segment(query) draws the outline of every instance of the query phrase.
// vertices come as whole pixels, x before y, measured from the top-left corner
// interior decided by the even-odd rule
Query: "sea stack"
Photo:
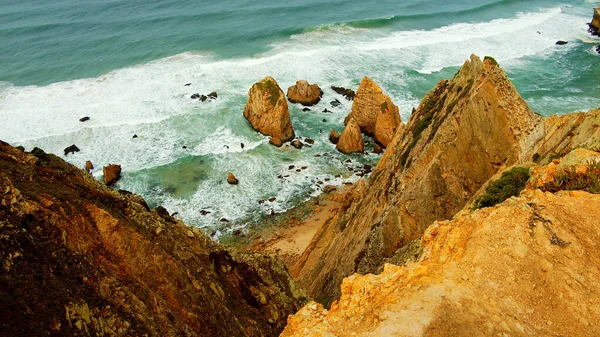
[[[360,127],[361,131],[368,136],[373,136],[378,143],[383,147],[387,147],[397,130],[403,126],[399,113],[399,109],[374,81],[365,76],[361,82],[353,101],[352,110],[347,119],[354,118]]]
[[[103,167],[104,181],[106,185],[111,186],[117,183],[121,176],[121,166],[116,164],[110,164],[107,166]]]
[[[289,87],[287,94],[288,100],[292,103],[299,103],[305,106],[311,106],[317,104],[320,100],[323,92],[317,84],[310,84],[305,80],[298,80],[295,85]]]
[[[361,133],[359,125],[352,117],[348,122],[337,143],[336,148],[341,152],[347,154],[364,151],[364,140]]]
[[[590,27],[589,31],[594,35],[599,35],[600,25],[600,6],[594,9],[594,13],[592,21],[589,25]]]
[[[290,119],[287,101],[283,92],[275,80],[271,77],[267,76],[262,80],[254,84],[250,89],[248,93],[248,100],[244,112],[244,116],[250,123],[253,129],[265,135],[271,136],[270,142],[279,147],[285,142],[292,140],[295,135]]]

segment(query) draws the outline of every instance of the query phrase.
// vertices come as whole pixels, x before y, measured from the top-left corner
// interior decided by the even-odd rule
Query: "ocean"
[[[375,166],[380,155],[342,155],[327,139],[332,127],[341,132],[352,103],[329,88],[333,85],[356,89],[365,74],[377,82],[399,107],[404,123],[421,99],[441,78],[450,78],[471,54],[494,56],[535,112],[546,115],[583,111],[600,106],[600,56],[594,51],[600,40],[587,34],[587,25],[600,1],[507,0],[433,1],[426,0],[382,1],[299,0],[282,2],[235,0],[220,2],[168,0],[117,0],[95,1],[71,0],[0,0],[0,139],[29,150],[37,146],[83,168],[86,159],[95,163],[94,176],[101,180],[102,166],[113,163],[122,165],[124,175],[116,187],[140,194],[153,206],[163,206],[189,224],[204,228],[216,237],[274,212],[281,212],[319,193],[325,184],[339,185],[359,179],[356,172],[366,165]],[[250,85],[268,75],[274,77],[284,91],[301,78],[320,85],[324,92],[323,101],[306,113],[301,106],[290,104],[291,121],[298,137],[314,139],[315,143],[302,149],[271,147],[267,138],[253,131],[242,115]],[[189,99],[193,93],[206,94],[217,91],[217,100],[206,102]],[[63,148],[75,143],[82,151],[64,157]],[[233,172],[241,182],[236,187],[226,183],[227,172]],[[337,98],[342,104],[335,108],[329,103]],[[87,115],[91,119],[83,124],[79,119]],[[568,41],[567,45],[555,45],[558,40]]]

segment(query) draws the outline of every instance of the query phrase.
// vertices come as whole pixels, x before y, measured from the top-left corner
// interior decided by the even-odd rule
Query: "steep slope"
[[[424,99],[405,127],[396,133],[370,179],[365,193],[354,201],[347,209],[330,220],[315,236],[312,243],[294,267],[292,273],[308,290],[310,295],[325,304],[339,296],[339,285],[343,278],[355,272],[366,273],[378,271],[385,259],[391,257],[397,249],[420,237],[426,228],[436,220],[448,219],[461,209],[486,181],[502,167],[514,164],[526,149],[530,134],[541,117],[534,115],[502,70],[491,57],[482,61],[473,55],[450,81],[442,80]]]
[[[94,180],[92,176],[54,156],[37,149],[28,154],[0,141],[0,258],[3,271],[0,275],[0,334],[6,336],[78,335],[119,336],[276,336],[283,328],[287,315],[296,311],[305,301],[303,292],[296,286],[282,263],[260,254],[233,254],[211,241],[198,229],[187,227],[167,213],[165,209],[150,210],[142,198],[124,191],[115,191]]]
[[[343,281],[341,299],[328,310],[313,302],[290,318],[282,336],[573,336],[598,336],[600,332],[600,288],[597,281],[600,276],[600,224],[595,216],[600,213],[600,196],[578,191],[553,193],[531,190],[496,206],[471,212],[467,210],[458,214],[452,221],[438,221],[426,230],[421,241],[424,251],[421,261],[401,267],[387,264],[380,275],[353,275]]]

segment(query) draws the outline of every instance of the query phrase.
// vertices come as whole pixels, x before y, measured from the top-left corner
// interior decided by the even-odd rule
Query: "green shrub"
[[[494,65],[498,66],[498,63],[493,57],[489,56],[485,56],[484,58],[484,62],[485,60],[489,60],[492,65]]]
[[[475,208],[491,207],[513,196],[517,196],[525,187],[526,183],[530,177],[529,169],[522,167],[515,167],[503,173],[499,179],[495,181],[486,189],[486,193],[477,199],[475,204]]]

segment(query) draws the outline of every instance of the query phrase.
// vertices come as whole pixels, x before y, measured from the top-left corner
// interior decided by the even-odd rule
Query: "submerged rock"
[[[298,149],[302,149],[302,148],[304,145],[300,140],[296,139],[292,141],[291,144],[294,148]]]
[[[337,93],[344,96],[347,100],[353,100],[355,96],[355,92],[353,90],[349,89],[343,87],[331,86],[331,89]]]
[[[294,138],[294,131],[290,120],[287,101],[283,92],[277,83],[273,78],[267,76],[262,80],[254,84],[248,93],[248,100],[244,112],[244,116],[250,123],[253,129],[265,135],[271,136],[270,142],[278,147]]]
[[[89,118],[91,117],[86,116],[79,119],[80,122],[85,122],[91,119]]]
[[[560,40],[555,43],[557,45],[565,45],[569,42]]]
[[[295,85],[289,87],[287,93],[288,100],[292,103],[299,103],[306,106],[311,106],[317,104],[320,100],[322,95],[322,91],[317,84],[310,84],[305,80],[298,80]]]

